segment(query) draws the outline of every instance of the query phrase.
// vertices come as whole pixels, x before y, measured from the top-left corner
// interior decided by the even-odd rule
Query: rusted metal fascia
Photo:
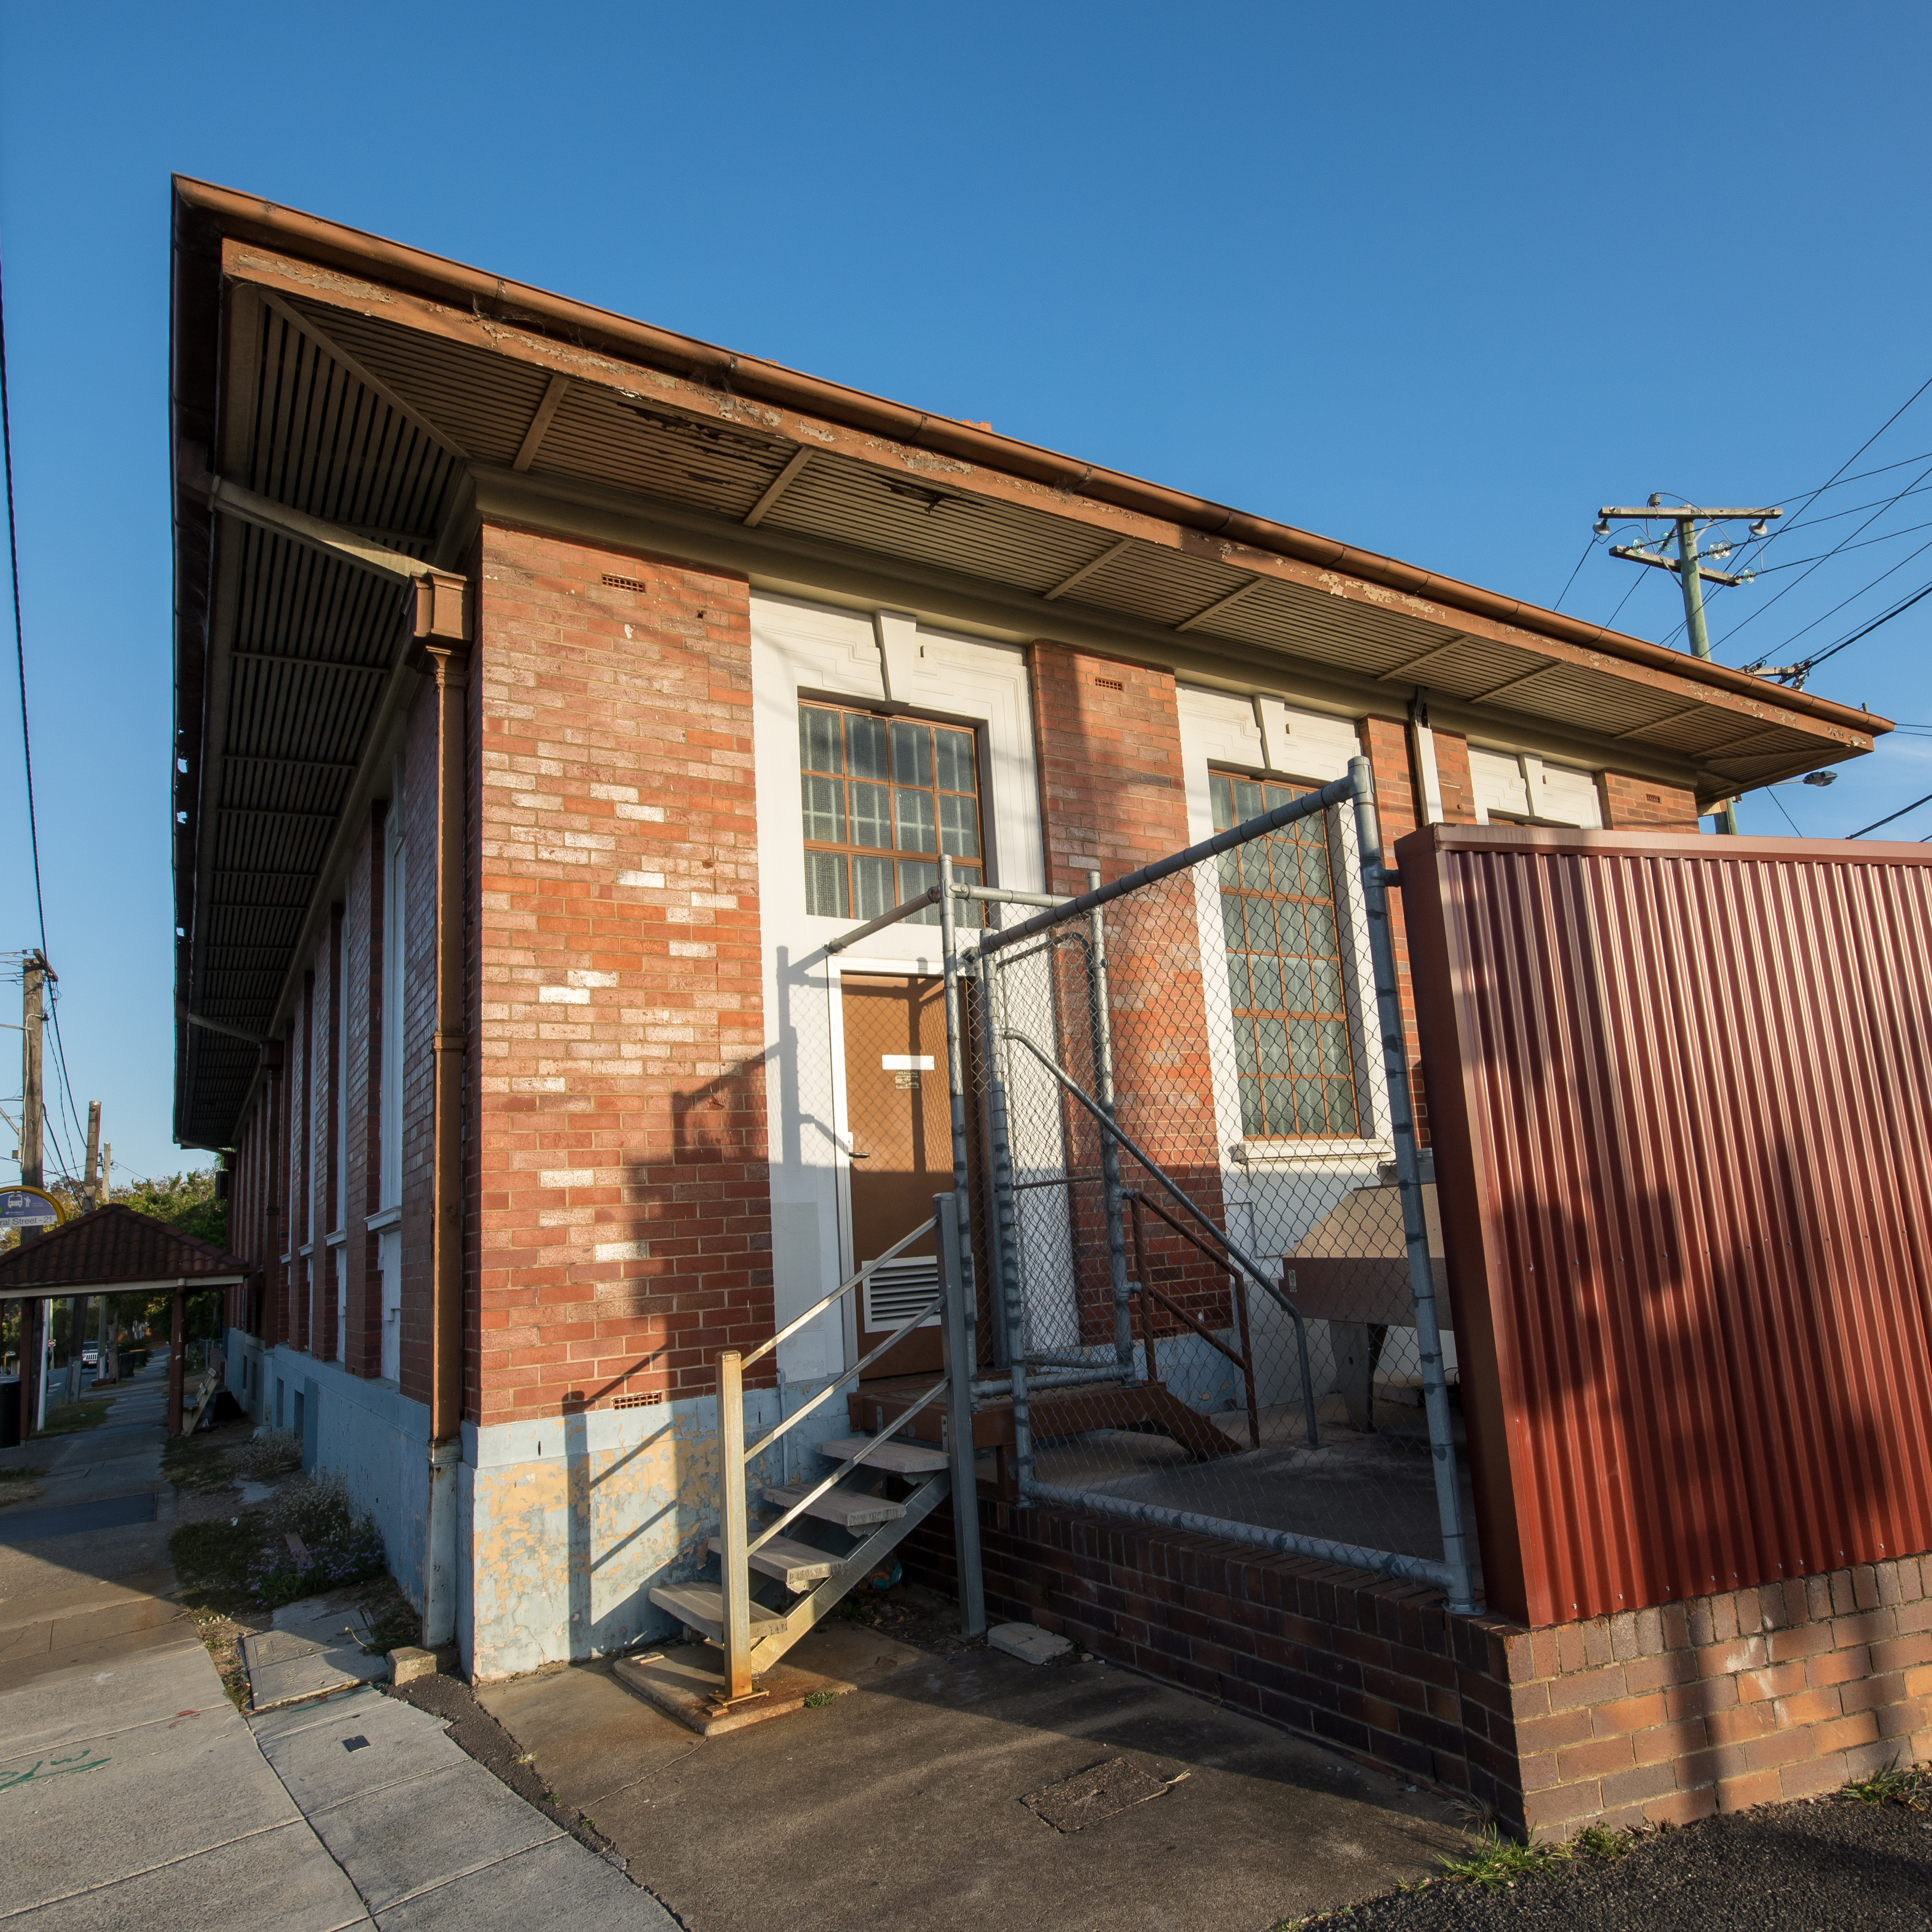
[[[178,206],[199,213],[222,235],[298,254],[358,278],[380,281],[465,315],[486,318],[580,350],[601,351],[717,382],[731,399],[757,398],[868,434],[1182,527],[1226,546],[1245,546],[1540,638],[1743,697],[1760,682],[1743,674],[1414,566],[1007,437],[730,351],[226,189],[177,176],[174,184]],[[1874,723],[1846,707],[1787,692],[1788,708],[1844,728],[1869,730]]]

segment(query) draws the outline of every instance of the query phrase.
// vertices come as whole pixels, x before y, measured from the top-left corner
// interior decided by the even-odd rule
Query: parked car
[[[99,1357],[98,1347],[89,1346],[83,1348],[82,1360],[84,1366],[91,1369],[98,1366]]]

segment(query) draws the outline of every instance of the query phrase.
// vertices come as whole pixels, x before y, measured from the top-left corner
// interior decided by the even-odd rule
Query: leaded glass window
[[[816,704],[800,704],[799,721],[807,910],[821,916],[864,920],[876,916],[938,883],[939,854],[951,854],[957,881],[977,884],[983,875],[976,741],[970,730]],[[938,924],[938,908],[932,906],[912,917],[908,923]],[[962,923],[979,923],[976,916],[962,916]]]
[[[1357,1089],[1325,814],[1316,814],[1220,856],[1220,888],[1244,1135],[1255,1138],[1354,1138],[1360,1132]],[[1210,772],[1214,829],[1228,830],[1304,794],[1310,788]]]

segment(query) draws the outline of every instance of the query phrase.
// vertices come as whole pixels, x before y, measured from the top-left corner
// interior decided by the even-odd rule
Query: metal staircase
[[[709,1540],[720,1576],[654,1586],[650,1600],[723,1652],[724,1679],[712,1701],[722,1711],[761,1698],[756,1682],[950,1495],[964,1499],[952,1512],[964,1628],[971,1636],[984,1629],[972,1424],[974,1354],[972,1310],[964,1285],[954,1196],[935,1196],[934,1215],[748,1354],[726,1351],[719,1358],[720,1533]],[[745,1442],[744,1372],[919,1241],[936,1234],[940,1252],[940,1292],[912,1312],[893,1334],[754,1444]],[[758,1504],[775,1514],[756,1526],[752,1522],[753,1466],[771,1448],[937,1312],[940,1316],[945,1367],[940,1379],[895,1416],[896,1432],[933,1405],[943,1403],[942,1447],[883,1433],[837,1437],[820,1442],[816,1454],[835,1467],[809,1486],[757,1485]],[[753,1590],[789,1599],[781,1606],[758,1600]]]

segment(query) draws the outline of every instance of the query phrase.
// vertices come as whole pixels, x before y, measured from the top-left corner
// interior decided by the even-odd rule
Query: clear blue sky
[[[167,447],[168,174],[194,174],[1538,601],[1558,596],[1604,501],[1801,502],[1932,374],[1924,99],[1932,13],[1906,4],[1635,14],[1546,6],[1015,6],[457,7],[46,6],[0,4],[0,200],[22,582],[48,924],[75,1099],[101,1098],[119,1163],[147,1174],[170,1169],[170,583]],[[1931,528],[1718,595],[1712,629],[1730,662],[1826,643],[1932,578]],[[1932,789],[1932,737],[1899,735],[1826,790],[1793,786],[1745,804],[1745,830],[1844,833]],[[1908,721],[1932,724],[1932,599],[1822,668],[1813,688]],[[1680,620],[1673,580],[1594,553],[1562,607],[1620,626],[1663,640]],[[10,671],[0,688],[0,814],[10,885],[0,951],[35,940]],[[1862,471],[1932,452],[1931,392],[1852,466]],[[1881,502],[1932,465],[1925,460],[1830,492],[1809,515]],[[1869,512],[1781,537],[1767,565],[1826,550]],[[1859,538],[1932,520],[1932,473]],[[1932,834],[1932,806],[1899,829]]]

